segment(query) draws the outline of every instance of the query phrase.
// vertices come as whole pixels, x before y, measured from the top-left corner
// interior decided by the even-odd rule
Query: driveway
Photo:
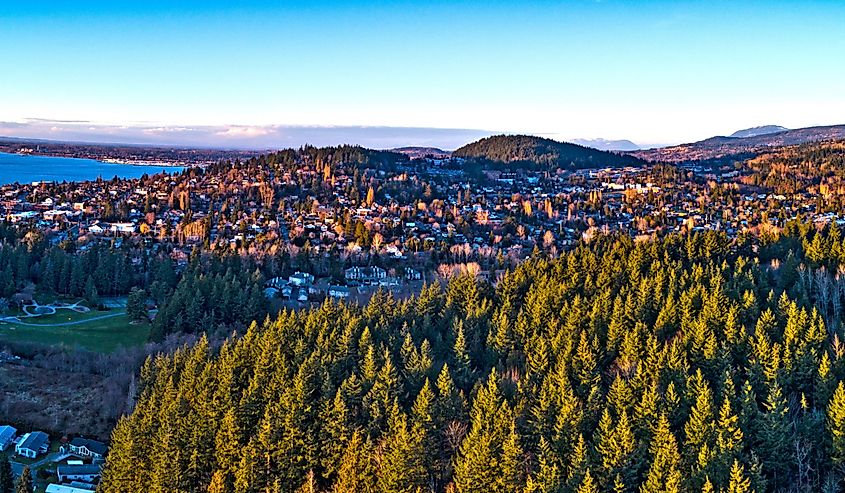
[[[39,467],[49,463],[59,462],[71,456],[69,454],[58,452],[53,452],[28,465],[33,471]],[[20,475],[27,464],[20,463],[12,459],[10,459],[11,466],[13,473],[16,477]]]

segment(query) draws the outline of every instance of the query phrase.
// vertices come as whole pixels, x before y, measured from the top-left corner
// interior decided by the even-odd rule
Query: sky
[[[0,135],[97,141],[269,148],[303,144],[359,143],[371,146],[432,145],[450,148],[491,133],[528,133],[564,140],[579,138],[628,139],[642,145],[690,142],[752,126],[776,124],[792,128],[845,123],[845,3],[840,0],[690,1],[414,1],[303,2],[197,1],[0,1]]]

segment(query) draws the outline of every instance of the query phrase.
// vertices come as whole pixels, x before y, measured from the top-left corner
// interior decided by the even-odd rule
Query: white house
[[[122,233],[135,233],[137,228],[135,224],[130,222],[120,222],[116,223],[112,223],[110,226],[110,230],[113,232]]]
[[[38,455],[46,453],[49,448],[49,437],[45,432],[35,431],[23,435],[17,444],[15,450],[16,454],[28,458],[35,459]]]
[[[16,435],[17,431],[14,427],[6,425],[0,427],[0,452],[6,449],[10,443],[12,443]]]
[[[106,455],[108,448],[106,444],[95,440],[78,437],[71,440],[66,449],[72,454],[78,457],[84,458],[101,459]]]
[[[349,288],[342,286],[330,286],[327,292],[328,296],[333,298],[340,299],[347,299],[350,294]]]
[[[270,287],[275,288],[279,290],[283,287],[288,285],[288,281],[281,277],[275,277],[270,279],[265,283],[265,287]]]
[[[289,276],[288,280],[290,285],[297,287],[301,287],[311,285],[314,281],[314,277],[312,274],[300,272],[296,271],[293,275]]]
[[[365,267],[356,266],[345,270],[345,278],[348,280],[360,281],[366,283],[377,283],[378,281],[387,277],[387,272],[383,269],[377,266]]]
[[[59,482],[65,483],[63,482],[80,481],[90,483],[98,481],[101,475],[100,466],[95,464],[84,464],[82,465],[59,465],[57,468],[57,475]]]

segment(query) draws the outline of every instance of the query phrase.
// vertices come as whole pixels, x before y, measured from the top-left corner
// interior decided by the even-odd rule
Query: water
[[[171,173],[181,171],[182,167],[150,166],[139,166],[123,164],[111,164],[89,159],[83,159],[47,156],[35,156],[0,153],[0,185],[17,182],[22,184],[43,181],[63,182],[95,180],[99,177],[110,179],[116,176],[123,178],[138,178],[145,174],[151,175],[165,171]]]

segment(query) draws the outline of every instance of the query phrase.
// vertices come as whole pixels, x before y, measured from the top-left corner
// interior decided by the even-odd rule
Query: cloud
[[[273,134],[276,130],[274,128],[266,127],[244,126],[232,126],[217,132],[214,135],[225,138],[255,138]]]
[[[60,124],[87,124],[92,122],[85,120],[58,120],[54,119],[32,118],[28,118],[24,121],[31,123]]]
[[[60,121],[49,119],[30,118],[23,122],[0,122],[0,135],[10,137],[26,139],[59,139],[65,141],[95,143],[157,145],[170,146],[265,150],[298,147],[307,144],[322,146],[345,144],[356,144],[373,148],[384,149],[405,146],[427,146],[454,149],[466,143],[498,132],[475,129],[460,129],[413,127],[364,126],[311,126],[277,125],[257,126],[241,125],[197,126],[175,126],[156,124],[109,125],[83,121]]]

